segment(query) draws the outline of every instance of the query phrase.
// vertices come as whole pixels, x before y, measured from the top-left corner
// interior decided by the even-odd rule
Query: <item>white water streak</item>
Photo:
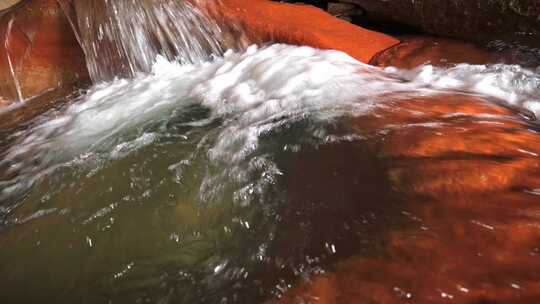
[[[42,176],[60,165],[69,163],[81,155],[87,156],[95,152],[109,153],[111,158],[117,158],[120,150],[123,156],[139,146],[150,144],[155,135],[149,136],[143,127],[149,123],[170,118],[172,113],[177,113],[194,105],[210,109],[210,118],[206,117],[199,124],[204,125],[215,119],[223,119],[219,134],[208,154],[211,161],[233,168],[242,161],[246,161],[258,148],[259,138],[275,128],[305,116],[321,122],[330,121],[340,116],[364,114],[390,94],[435,94],[441,90],[464,91],[502,98],[512,104],[522,106],[538,114],[538,75],[515,66],[480,66],[460,65],[446,70],[425,66],[412,71],[384,70],[360,63],[342,52],[284,45],[273,45],[262,49],[252,46],[243,53],[230,52],[212,62],[188,65],[168,61],[160,56],[150,74],[141,74],[132,80],[120,79],[95,86],[83,97],[60,114],[42,117],[33,128],[23,133],[19,142],[10,149],[0,164],[9,167],[7,178],[0,181],[1,189],[0,200],[30,186]],[[122,136],[135,130],[144,140],[130,139],[128,145]]]

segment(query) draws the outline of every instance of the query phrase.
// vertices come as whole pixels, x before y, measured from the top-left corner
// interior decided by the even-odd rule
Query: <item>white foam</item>
[[[401,71],[391,68],[389,70],[395,73],[399,73],[401,77],[411,82],[419,83],[423,83],[435,89],[470,92],[496,98],[503,102],[531,111],[537,118],[540,117],[540,74],[536,71],[525,69],[517,65],[506,65],[502,64],[490,65],[476,65],[460,64],[450,68],[439,68],[429,65],[422,66],[410,71]]]
[[[42,117],[9,151],[0,164],[9,165],[17,177],[0,182],[3,189],[0,200],[12,191],[28,185],[60,164],[73,161],[77,156],[95,152],[109,152],[114,159],[150,143],[159,136],[145,132],[145,125],[172,117],[194,105],[207,107],[211,116],[192,124],[205,125],[217,118],[224,120],[219,134],[208,154],[212,161],[232,166],[246,159],[257,150],[260,136],[281,125],[308,114],[313,120],[326,121],[342,115],[355,115],[369,111],[379,101],[378,96],[401,92],[429,94],[441,90],[457,90],[497,97],[540,114],[539,75],[516,66],[482,66],[460,65],[446,70],[427,66],[410,71],[403,71],[391,68],[385,70],[360,63],[344,53],[310,48],[276,44],[265,48],[250,47],[243,53],[229,52],[211,62],[193,65],[181,65],[159,57],[150,74],[138,76],[133,80],[119,79],[94,87],[78,101],[59,114]],[[124,139],[123,135],[134,132],[142,139]]]

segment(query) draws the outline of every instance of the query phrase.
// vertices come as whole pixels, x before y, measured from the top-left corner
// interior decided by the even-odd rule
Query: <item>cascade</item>
[[[78,33],[79,39],[86,56],[88,69],[93,82],[107,81],[117,77],[132,77],[141,72],[149,72],[158,54],[170,60],[177,60],[183,63],[196,63],[208,60],[213,55],[219,55],[223,53],[224,48],[219,40],[222,30],[217,24],[204,16],[192,3],[185,1],[167,0],[163,1],[145,0],[98,0],[94,1],[78,0],[72,3],[77,20],[74,24]]]

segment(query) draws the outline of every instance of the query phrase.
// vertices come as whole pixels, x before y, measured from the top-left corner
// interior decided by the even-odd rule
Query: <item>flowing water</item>
[[[371,298],[383,273],[382,288],[394,295],[396,303],[433,292],[443,304],[494,287],[511,291],[491,295],[509,303],[535,303],[537,298],[539,236],[538,127],[535,116],[540,114],[540,72],[514,65],[460,65],[446,69],[424,66],[409,71],[365,65],[340,52],[277,44],[209,57],[199,52],[199,43],[189,43],[193,58],[160,44],[166,51],[147,50],[120,68],[133,78],[118,78],[97,84],[61,108],[49,111],[0,140],[0,297],[10,303],[107,303],[258,303],[281,297],[297,283],[339,270],[340,262],[358,259],[365,269],[375,268],[360,289],[375,286],[370,292],[355,294],[356,299]],[[414,251],[420,256],[427,251],[441,253],[419,262],[407,257],[407,250],[396,251],[396,232],[407,236],[405,240],[440,240],[444,246]],[[436,144],[428,145],[428,158],[414,153],[424,139],[446,134],[454,142],[445,155]],[[512,240],[504,234],[516,218],[529,233]],[[476,165],[426,171],[426,166],[470,161]],[[493,204],[491,210],[482,205],[495,199],[516,204],[516,209]],[[527,180],[502,186],[510,167],[512,176],[523,176]],[[467,270],[447,265],[456,258],[470,263]],[[94,79],[108,80],[113,70],[105,71],[93,71]],[[471,228],[484,230],[470,232],[469,237],[455,238],[454,232]],[[488,146],[482,153],[466,141],[478,138],[478,146]],[[147,34],[134,35],[142,39],[128,43],[146,45]],[[384,267],[363,262],[384,257]],[[470,197],[482,193],[478,209]],[[400,263],[400,271],[386,269],[393,262]],[[449,106],[440,116],[435,114],[441,104]],[[501,255],[508,249],[515,260]],[[477,181],[469,172],[481,174]],[[420,265],[435,266],[426,271]]]
[[[132,77],[141,72],[150,72],[158,54],[170,60],[176,60],[182,63],[195,63],[207,60],[213,55],[220,55],[224,52],[223,41],[217,38],[223,38],[224,30],[217,24],[208,18],[188,1],[167,0],[163,1],[141,1],[130,0],[126,1],[74,1],[74,11],[78,20],[72,20],[86,56],[90,75],[94,82],[109,81],[118,76]],[[228,48],[232,47],[229,42]]]

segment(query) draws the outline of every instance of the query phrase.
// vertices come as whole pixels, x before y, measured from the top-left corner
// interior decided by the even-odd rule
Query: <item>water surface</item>
[[[458,304],[461,290],[484,290],[482,284],[516,291],[507,299],[533,300],[536,260],[503,260],[490,256],[503,243],[517,256],[538,253],[538,245],[531,241],[537,233],[538,173],[538,138],[535,114],[540,114],[540,77],[536,71],[512,65],[471,66],[462,64],[445,70],[426,65],[414,70],[381,69],[365,65],[340,52],[277,44],[236,53],[229,50],[223,57],[200,63],[184,65],[159,57],[149,74],[139,74],[133,79],[117,79],[96,85],[64,107],[42,115],[2,140],[0,167],[0,274],[3,279],[0,295],[11,303],[32,303],[44,300],[65,303],[255,303],[278,297],[305,280],[336,272],[344,261],[388,259],[379,270],[389,276],[379,284],[399,301],[408,294],[420,297],[451,295]],[[462,268],[448,266],[448,274],[434,269],[412,277],[425,288],[405,286],[412,279],[406,275],[408,267],[417,267],[417,262],[404,262],[411,248],[396,250],[397,235],[406,234],[408,240],[429,237],[462,249],[455,251],[433,245],[425,250],[441,254],[427,259],[425,265],[441,265],[456,258],[468,261],[479,252],[469,242],[480,239],[479,235],[457,238],[450,232],[471,226],[508,232],[517,217],[530,230],[521,244],[505,238],[485,247],[486,262],[473,277],[480,286],[469,286],[470,279],[452,277]],[[481,195],[483,203],[497,198],[513,207],[486,209],[474,195]],[[449,148],[432,140],[434,135],[456,135],[455,146]],[[392,262],[402,265],[404,278],[392,280]],[[505,174],[511,169],[526,180],[517,182]],[[499,271],[502,264],[515,266],[515,273]],[[502,184],[495,171],[511,182]],[[357,297],[369,299],[373,293],[369,291]],[[485,135],[500,144],[491,147]],[[485,173],[478,180],[468,172]]]

